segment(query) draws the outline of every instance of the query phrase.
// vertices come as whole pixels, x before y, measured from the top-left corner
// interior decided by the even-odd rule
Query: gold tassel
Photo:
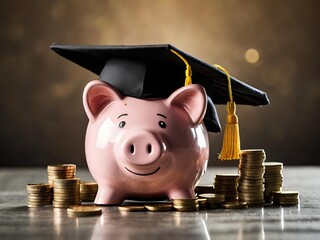
[[[228,88],[230,101],[228,102],[227,103],[227,110],[226,125],[225,129],[222,149],[220,155],[217,157],[221,160],[236,160],[240,159],[240,149],[241,151],[240,142],[240,136],[239,131],[238,118],[236,114],[236,105],[233,101],[230,76],[228,72],[222,67],[218,65],[214,65],[218,68],[223,71],[226,75],[228,79]]]
[[[180,58],[185,64],[186,65],[185,76],[185,86],[187,86],[191,84],[192,84],[192,71],[191,67],[188,62],[182,55],[175,51],[176,50],[171,49],[170,51]]]

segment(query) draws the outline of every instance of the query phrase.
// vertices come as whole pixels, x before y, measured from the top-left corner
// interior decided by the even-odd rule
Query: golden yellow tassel
[[[177,56],[184,62],[186,66],[185,75],[185,86],[187,86],[191,84],[192,84],[192,71],[191,67],[187,61],[182,55],[175,51],[176,50],[171,49],[170,51],[174,53]]]
[[[238,118],[236,114],[235,113],[236,106],[234,102],[228,102],[227,105],[228,113],[226,119],[226,124],[222,149],[220,155],[217,157],[221,160],[236,160],[240,158],[240,138],[239,131]]]
[[[222,149],[220,155],[217,157],[221,160],[236,160],[240,159],[240,149],[241,151],[240,142],[240,136],[239,131],[238,118],[236,114],[236,105],[233,101],[230,76],[228,72],[222,67],[218,65],[214,65],[218,68],[223,71],[226,75],[228,79],[228,84],[229,96],[230,100],[227,104],[227,111],[226,124]]]

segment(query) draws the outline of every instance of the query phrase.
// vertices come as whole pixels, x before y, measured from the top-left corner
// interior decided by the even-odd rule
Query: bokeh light
[[[245,54],[245,58],[248,62],[253,64],[258,62],[260,57],[259,52],[255,49],[251,48],[247,50]]]

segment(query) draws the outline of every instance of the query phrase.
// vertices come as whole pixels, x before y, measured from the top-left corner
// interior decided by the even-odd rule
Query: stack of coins
[[[211,184],[207,185],[199,185],[195,187],[195,192],[197,195],[207,193],[214,193],[214,189],[213,185],[209,185]]]
[[[199,205],[197,199],[173,199],[173,207],[178,211],[182,212],[197,211],[199,210]]]
[[[239,176],[238,174],[217,174],[216,176],[215,174],[214,185],[215,193],[219,194],[223,194],[225,197],[225,201],[234,201],[238,199],[238,192],[237,192]]]
[[[81,182],[80,187],[80,197],[82,202],[92,202],[94,201],[98,190],[98,186],[97,183],[93,182]]]
[[[225,196],[222,194],[213,194],[207,193],[209,194],[200,194],[199,196],[200,200],[201,198],[205,198],[207,200],[206,205],[207,208],[210,209],[214,209],[221,208],[221,204],[225,202]]]
[[[283,177],[282,173],[283,165],[281,162],[265,162],[264,165],[265,166],[264,181],[265,189],[264,194],[264,198],[266,203],[271,203],[272,201],[272,192],[275,191],[281,191],[283,182]]]
[[[53,206],[59,208],[67,208],[71,206],[81,205],[79,204],[81,203],[80,196],[80,179],[78,178],[74,178],[72,179],[55,179],[53,185],[54,183],[53,200]]]
[[[299,192],[295,191],[275,191],[272,193],[273,197],[273,204],[278,205],[295,205],[299,204]]]
[[[239,196],[239,200],[246,202],[250,205],[264,205],[264,181],[263,177],[265,168],[264,163],[266,157],[264,149],[251,149],[249,150],[242,150],[240,155],[239,170],[239,184],[238,188]]]
[[[76,167],[76,165],[72,164],[58,164],[54,165],[49,165],[47,166],[48,178],[48,182],[49,184],[53,184],[53,181],[56,179],[70,179],[75,177]]]
[[[46,205],[50,205],[52,204],[53,194],[53,188],[51,185],[47,184],[27,184],[28,198],[28,207],[38,207]]]

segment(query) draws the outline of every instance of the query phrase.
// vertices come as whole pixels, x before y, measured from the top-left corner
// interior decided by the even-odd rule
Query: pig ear
[[[175,107],[186,114],[190,119],[194,125],[201,123],[204,117],[206,111],[207,103],[207,97],[206,93],[204,89],[201,85],[197,84],[192,84],[181,88],[172,93],[166,101],[172,106]]]
[[[102,110],[109,105],[115,101],[122,99],[122,95],[115,90],[112,86],[104,82],[98,80],[94,80],[94,81],[89,82],[84,89],[83,96],[83,103],[85,111],[90,121],[91,120],[95,120]]]

